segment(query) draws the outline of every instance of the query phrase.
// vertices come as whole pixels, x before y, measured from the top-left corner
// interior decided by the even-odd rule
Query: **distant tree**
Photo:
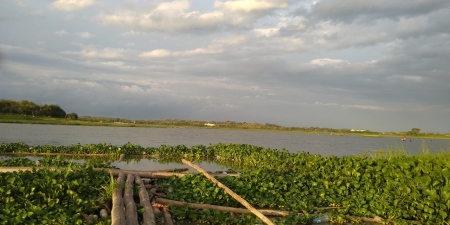
[[[416,128],[412,128],[410,132],[409,130],[407,133],[407,135],[419,135],[421,130],[422,129]]]
[[[34,114],[38,109],[39,111],[39,106],[32,102],[25,100],[23,100],[23,101],[19,103],[18,112],[19,114],[26,115],[34,115]]]
[[[66,117],[67,119],[76,120],[78,119],[78,115],[77,114],[72,112],[72,113],[67,114]]]
[[[9,100],[2,100],[0,104],[1,112],[4,113],[8,113],[17,114],[18,112],[19,105],[18,102]]]
[[[55,105],[50,105],[44,104],[46,105],[41,106],[39,111],[39,115],[44,116],[59,118],[65,118],[66,114],[66,112],[59,107],[61,106]]]

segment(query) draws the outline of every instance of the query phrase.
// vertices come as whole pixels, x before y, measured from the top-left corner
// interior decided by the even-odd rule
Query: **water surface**
[[[291,152],[305,151],[315,154],[342,156],[361,154],[368,150],[393,149],[403,149],[408,152],[413,153],[421,152],[424,147],[432,152],[450,149],[450,140],[434,139],[409,139],[403,143],[400,138],[392,137],[374,138],[349,135],[340,136],[323,134],[318,135],[293,132],[282,132],[242,130],[199,129],[191,128],[151,128],[92,126],[49,125],[31,124],[16,124],[0,123],[0,143],[22,142],[31,145],[55,145],[88,144],[106,143],[116,145],[122,145],[128,142],[146,147],[158,147],[162,145],[185,145],[189,147],[195,145],[206,145],[221,143],[238,143],[255,145],[280,150],[284,148]]]

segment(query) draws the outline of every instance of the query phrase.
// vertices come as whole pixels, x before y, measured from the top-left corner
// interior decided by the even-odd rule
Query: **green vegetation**
[[[5,113],[21,115],[26,116],[26,115],[35,116],[39,116],[59,118],[63,118],[66,116],[66,112],[57,105],[52,104],[50,105],[45,104],[43,105],[38,105],[33,102],[27,101],[28,100],[17,101],[0,99],[0,113]],[[75,113],[72,113],[72,117],[76,115]]]
[[[182,158],[197,162],[210,161],[224,165],[240,172],[240,177],[228,177],[220,180],[227,186],[257,208],[284,210],[296,212],[285,218],[272,218],[278,224],[307,224],[314,216],[314,212],[322,213],[318,208],[338,205],[338,209],[329,213],[330,220],[335,224],[356,223],[361,222],[361,217],[381,216],[386,224],[444,224],[449,222],[450,200],[450,152],[446,150],[438,154],[430,154],[424,145],[423,153],[416,155],[409,155],[399,149],[371,152],[358,156],[347,156],[339,158],[335,156],[325,157],[304,152],[293,153],[244,144],[219,144],[207,146],[179,146],[143,147],[139,145],[128,143],[122,146],[114,146],[103,144],[98,144],[63,146],[31,146],[21,143],[0,144],[0,153],[63,153],[72,152],[76,154],[93,153],[139,155],[158,154],[161,161],[178,161]],[[158,185],[164,188],[167,198],[180,201],[239,207],[239,203],[230,197],[221,189],[199,174],[193,174],[182,178],[173,177],[165,181],[160,181]],[[236,215],[208,210],[197,210],[184,208],[168,207],[174,219],[178,221],[186,220],[201,224],[251,224],[262,223],[253,215]],[[0,216],[10,216],[11,211],[0,210]],[[0,199],[11,198],[4,190],[0,195]],[[66,195],[54,197],[64,199],[72,196],[65,190]],[[91,210],[90,203],[82,206],[84,210]],[[24,212],[12,216],[20,220]],[[75,192],[79,197],[88,189]],[[1,173],[2,178],[0,182],[10,178]],[[99,187],[104,190],[108,184],[104,182]],[[33,182],[30,188],[41,184]],[[102,175],[103,179],[108,180],[108,176]],[[83,180],[87,183],[95,181]],[[80,217],[75,213],[75,219]]]
[[[84,216],[88,214],[97,214],[103,207],[106,200],[98,197],[102,195],[102,186],[108,185],[108,174],[102,171],[93,171],[91,166],[75,164],[54,157],[40,160],[39,170],[35,162],[25,158],[14,158],[3,161],[0,161],[0,166],[34,166],[32,171],[26,171],[7,173],[0,173],[0,224],[86,224]],[[110,219],[98,219],[95,224],[111,224]],[[50,166],[55,167],[65,166],[65,169],[50,169]]]

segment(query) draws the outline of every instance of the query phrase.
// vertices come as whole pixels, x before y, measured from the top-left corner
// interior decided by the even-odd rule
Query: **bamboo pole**
[[[124,207],[124,202],[122,196],[123,189],[125,176],[125,172],[124,174],[123,172],[119,174],[117,181],[117,185],[113,193],[113,205],[111,213],[111,217],[112,225],[126,225]]]
[[[145,188],[143,183],[139,175],[135,173],[135,182],[140,186],[139,190],[140,202],[142,206],[143,206],[145,210],[143,214],[144,225],[156,225],[155,218],[151,203],[150,202],[150,198],[148,193]]]
[[[128,174],[127,177],[125,188],[124,196],[125,208],[126,224],[129,225],[138,225],[138,223],[137,208],[133,198],[133,191],[134,175],[132,174]]]
[[[274,223],[269,219],[257,210],[252,206],[244,199],[239,196],[226,186],[224,185],[204,170],[203,169],[187,160],[183,159],[182,158],[182,162],[187,165],[190,166],[200,172],[206,177],[223,189],[235,199],[238,201],[264,222],[269,225],[274,225]]]
[[[171,216],[169,212],[166,209],[162,208],[161,210],[163,214],[165,225],[173,225],[173,221]]]
[[[205,209],[212,209],[220,211],[224,211],[228,212],[244,214],[242,213],[253,213],[249,210],[244,208],[238,208],[222,206],[206,204],[190,203],[183,202],[179,201],[177,201],[161,198],[156,198],[154,203],[157,203],[165,205],[171,205],[179,207],[184,207],[186,206],[190,208]],[[258,211],[264,215],[269,216],[280,216],[284,217],[290,214],[291,212],[286,211],[268,210],[258,209]]]

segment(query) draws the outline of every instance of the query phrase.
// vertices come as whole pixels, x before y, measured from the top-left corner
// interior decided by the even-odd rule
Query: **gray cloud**
[[[449,2],[444,0],[431,0],[427,1],[417,0],[407,1],[395,0],[391,1],[387,0],[380,0],[367,2],[363,0],[338,1],[326,0],[322,0],[313,6],[311,13],[312,15],[321,19],[350,22],[356,20],[365,20],[367,21],[386,18],[397,19],[404,17],[413,17],[427,14],[433,11],[448,7]]]
[[[367,129],[382,131],[405,131],[417,126],[426,131],[448,132],[450,104],[448,100],[450,76],[448,76],[450,52],[450,6],[446,1],[413,1],[406,3],[399,1],[354,1],[346,2],[322,0],[314,4],[308,1],[297,2],[280,0],[254,1],[218,1],[200,6],[191,0],[147,3],[139,2],[103,5],[90,0],[81,6],[72,6],[72,11],[56,10],[49,5],[31,1],[21,6],[9,1],[0,11],[0,27],[7,34],[0,36],[0,97],[8,99],[26,99],[45,104],[59,104],[67,111],[80,114],[143,119],[158,119],[171,118],[221,121],[228,120],[279,124],[287,126],[314,126]],[[32,14],[41,16],[35,20],[23,19]],[[14,17],[7,12],[21,11]]]

